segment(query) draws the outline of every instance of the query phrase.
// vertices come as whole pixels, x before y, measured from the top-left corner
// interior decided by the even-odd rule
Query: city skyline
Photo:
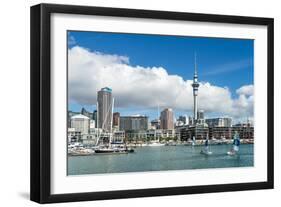
[[[178,58],[186,67],[179,70],[166,66],[161,66],[160,62],[155,66],[144,66],[150,62],[146,59],[138,64],[134,63],[135,53],[129,54],[110,51],[108,46],[103,49],[100,43],[93,48],[90,43],[86,50],[84,46],[86,37],[89,36],[102,38],[106,39],[111,38],[123,37],[122,41],[132,41],[132,36],[143,42],[156,38],[156,36],[148,35],[137,35],[113,34],[89,32],[90,33],[72,32],[68,34],[72,42],[69,46],[69,71],[70,75],[69,86],[69,110],[78,111],[83,107],[90,111],[96,110],[96,94],[92,92],[103,87],[108,87],[112,88],[116,103],[114,108],[114,112],[120,112],[123,116],[137,114],[150,116],[150,120],[158,117],[158,104],[161,110],[165,108],[172,108],[176,117],[183,115],[192,116],[193,111],[192,88],[192,83],[194,64],[194,50],[199,57],[197,61],[200,87],[199,86],[198,109],[206,111],[206,117],[228,116],[237,119],[236,114],[242,114],[245,116],[239,118],[252,118],[253,114],[253,66],[245,61],[237,61],[236,65],[226,62],[227,58],[219,55],[221,64],[229,71],[225,72],[219,66],[212,70],[205,71],[204,66],[209,58],[205,59],[206,52],[202,52],[196,42],[203,39],[208,46],[215,49],[218,45],[212,46],[215,41],[224,42],[224,46],[235,47],[232,45],[239,45],[240,51],[236,47],[237,53],[248,47],[247,59],[251,62],[252,57],[253,43],[251,40],[230,40],[211,38],[171,37],[161,36],[159,43],[180,42],[184,40],[197,46],[190,47],[184,52],[175,52],[180,56],[185,54],[190,57],[184,60]],[[72,85],[76,86],[80,84],[78,78],[82,81],[84,76],[90,76],[93,83],[89,85],[82,84],[78,89],[87,86],[89,90],[77,92],[77,89],[72,92]],[[140,78],[139,83],[142,87],[132,84],[122,88],[122,79],[124,76],[124,83],[128,82],[127,78],[123,75],[127,73],[131,73],[131,78]],[[171,83],[170,90],[165,93],[157,86],[163,84],[161,78]],[[228,80],[228,85],[221,86],[221,76]],[[148,76],[148,81],[155,81],[155,84],[142,83]],[[110,74],[108,78],[104,76],[107,69],[109,73],[114,73],[114,78]],[[75,77],[76,71],[78,67],[82,76]],[[175,58],[172,54],[169,61],[175,63]],[[235,78],[235,73],[239,73],[241,78]],[[80,65],[74,60],[79,56]],[[114,83],[116,78],[119,82],[120,87]],[[92,38],[88,38],[88,43],[94,42]],[[98,80],[97,78],[110,79],[106,81]],[[214,67],[211,63],[216,61],[211,61],[209,68]],[[155,94],[168,97],[156,97]],[[144,94],[137,93],[144,89]],[[117,76],[116,71],[120,72],[120,77]],[[216,81],[211,81],[214,76],[216,77]],[[116,44],[112,47],[119,48]],[[225,103],[220,108],[220,103]],[[227,78],[227,73],[231,75]],[[164,84],[164,89],[168,86]],[[148,84],[148,89],[144,87]],[[131,93],[135,89],[136,93]],[[163,62],[167,61],[164,57]],[[179,47],[181,51],[184,48]],[[87,82],[87,78],[83,81]],[[241,85],[237,89],[237,85]],[[126,91],[121,93],[121,90]],[[155,80],[151,79],[153,76]]]
[[[157,120],[161,121],[161,116],[162,112],[164,112],[168,110],[172,110],[172,114],[173,114],[173,109],[171,108],[163,108],[165,109],[159,111],[159,116],[155,117],[150,117],[144,114],[131,114],[129,115],[121,114],[117,111],[113,111],[112,127],[120,125],[116,123],[120,122],[120,117],[136,117],[134,118],[143,117],[147,117],[148,120],[151,124]],[[224,120],[230,120],[233,125],[240,124],[249,124],[254,125],[253,120],[249,119],[249,118],[245,120],[236,122],[232,118],[232,117],[225,116],[217,117],[211,117],[205,116],[204,111],[205,110],[198,110],[197,113],[198,119],[200,124],[200,114],[203,114],[203,119],[206,120],[217,120],[215,121]],[[95,113],[97,113],[97,110],[91,111],[89,111],[83,107],[79,110],[78,111],[74,111],[68,110],[69,118],[71,120],[71,116],[78,115],[84,115],[92,120],[96,121],[97,120],[97,116],[95,116]],[[172,115],[172,118],[174,126],[177,126],[177,122],[181,122],[186,123],[183,125],[192,125],[192,122],[194,118],[194,114],[193,116],[189,116],[185,114],[181,114],[178,116]],[[101,126],[97,127],[97,122],[95,122],[95,128],[102,128]],[[118,120],[117,117],[114,116],[118,116]],[[160,126],[159,124],[159,128],[161,128]]]

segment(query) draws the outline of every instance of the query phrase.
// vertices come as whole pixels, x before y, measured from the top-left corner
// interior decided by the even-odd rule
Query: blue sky
[[[197,62],[199,77],[199,81],[207,82],[220,87],[228,87],[233,98],[237,98],[236,90],[244,85],[249,85],[253,84],[253,76],[254,70],[253,66],[254,48],[254,40],[218,38],[193,37],[133,34],[108,33],[96,32],[88,32],[72,31],[68,33],[68,47],[71,48],[77,45],[81,47],[86,48],[90,51],[96,51],[105,54],[114,54],[129,57],[129,64],[134,67],[139,65],[145,67],[150,67],[155,66],[165,68],[169,74],[181,76],[185,80],[190,80],[193,78],[194,64],[194,53],[197,53]],[[95,106],[69,102],[69,110],[79,111],[82,106],[92,111]]]

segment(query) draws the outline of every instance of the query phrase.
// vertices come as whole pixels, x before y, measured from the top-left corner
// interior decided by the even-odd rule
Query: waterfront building
[[[96,145],[99,137],[102,137],[103,134],[102,129],[98,128],[90,128],[89,133],[87,134],[83,134],[81,140],[84,145]]]
[[[98,136],[98,135],[102,133],[102,129],[98,128],[90,128],[89,133],[90,134]]]
[[[131,142],[143,142],[147,141],[147,130],[126,130],[125,133],[125,137],[126,141]]]
[[[125,138],[125,131],[114,131],[113,136],[113,140],[111,141],[116,142],[124,142]]]
[[[147,141],[148,141],[156,139],[156,129],[149,129],[146,131]]]
[[[149,117],[140,115],[136,115],[134,116],[120,116],[120,130],[124,130],[127,131],[132,130],[136,131],[141,130],[147,130],[148,128],[148,118]]]
[[[240,139],[249,139],[253,140],[254,138],[254,127],[249,124],[244,124],[242,125],[236,125],[231,127],[231,132],[233,136],[236,131],[237,131],[239,135]]]
[[[89,133],[90,123],[90,119],[88,117],[81,114],[77,114],[79,115],[75,115],[71,117],[71,128],[74,128],[76,132],[77,131],[80,131],[82,135],[83,134],[87,134]]]
[[[109,87],[105,87],[98,91],[97,98],[97,105],[98,105],[97,109],[98,113],[98,128],[102,128],[104,131],[109,132],[111,131],[112,125],[112,108],[113,106],[112,89],[108,88]]]
[[[72,116],[80,114],[79,112],[68,111],[67,118],[67,124],[68,128],[71,128],[71,118]]]
[[[97,138],[96,134],[83,134],[82,137],[81,141],[84,146],[91,146],[96,145],[97,139]]]
[[[175,132],[175,138],[176,136],[177,140],[181,140],[182,136],[181,132],[182,130],[187,128],[189,126],[184,125],[182,126],[176,126],[175,129],[174,134]]]
[[[232,139],[232,137],[234,134],[232,132],[232,128],[227,126],[216,126],[212,127],[209,127],[209,138],[214,139]]]
[[[208,127],[200,125],[193,126],[189,127],[180,127],[176,130],[178,134],[179,132],[180,134],[180,138],[183,142],[184,141],[192,140],[193,136],[196,137],[196,141],[198,138],[198,140],[205,139],[208,134],[209,139],[214,139],[218,140],[227,139],[225,140],[233,139],[235,132],[238,132],[239,136],[241,140],[245,139],[249,140],[253,140],[254,138],[254,128],[253,126],[242,124],[244,125],[239,125],[227,127],[221,127],[223,126],[217,127]]]
[[[219,118],[214,118],[206,119],[205,122],[207,123],[209,127],[231,127],[232,125],[232,119],[230,118],[225,117],[221,117]]]
[[[146,131],[146,133],[147,141],[156,140],[162,138],[163,138],[163,130],[161,129],[150,129]]]
[[[189,127],[187,131],[188,133],[188,137],[186,137],[190,140],[192,140],[194,136],[196,140],[202,140],[206,139],[206,138],[209,134],[209,128],[204,125],[198,125],[190,127]]]
[[[160,119],[160,128],[163,129],[170,129],[168,130],[174,129],[174,119],[173,110],[171,108],[167,108],[165,109],[161,112]]]
[[[181,141],[184,141],[193,140],[193,136],[195,139],[196,140],[202,140],[206,139],[206,135],[207,137],[209,133],[209,128],[203,125],[195,125],[197,126],[183,127],[179,129],[180,133],[180,137]]]
[[[74,128],[68,128],[67,135],[68,133],[68,140],[69,144],[71,142],[77,142],[82,138],[81,133],[81,131],[76,131],[76,129]]]
[[[162,128],[161,137],[166,138],[174,138],[175,136],[175,130],[173,129],[163,129]]]

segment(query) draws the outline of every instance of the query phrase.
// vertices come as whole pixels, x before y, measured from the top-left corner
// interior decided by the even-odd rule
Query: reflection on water
[[[113,154],[105,155],[83,156],[68,156],[68,175],[94,174],[101,173],[111,173],[134,172],[154,171],[171,170],[196,169],[215,168],[240,167],[253,166],[253,144],[240,145],[240,150],[239,155],[233,156],[226,155],[226,152],[230,150],[231,145],[214,145],[209,147],[214,154],[207,156],[200,153],[202,146],[171,146],[149,147],[140,147],[135,149],[135,153],[112,155]]]

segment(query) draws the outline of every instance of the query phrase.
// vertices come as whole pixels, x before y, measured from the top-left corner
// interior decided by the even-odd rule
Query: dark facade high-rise
[[[137,131],[142,130],[147,130],[148,128],[148,117],[146,116],[121,116],[120,119],[120,130],[126,130],[124,131],[135,130]]]
[[[120,125],[120,113],[119,112],[115,112],[114,114],[113,112],[113,127],[115,127],[119,129]]]
[[[97,118],[97,110],[94,110],[93,115],[93,119],[95,122],[95,128],[97,128],[97,121],[98,123]]]

